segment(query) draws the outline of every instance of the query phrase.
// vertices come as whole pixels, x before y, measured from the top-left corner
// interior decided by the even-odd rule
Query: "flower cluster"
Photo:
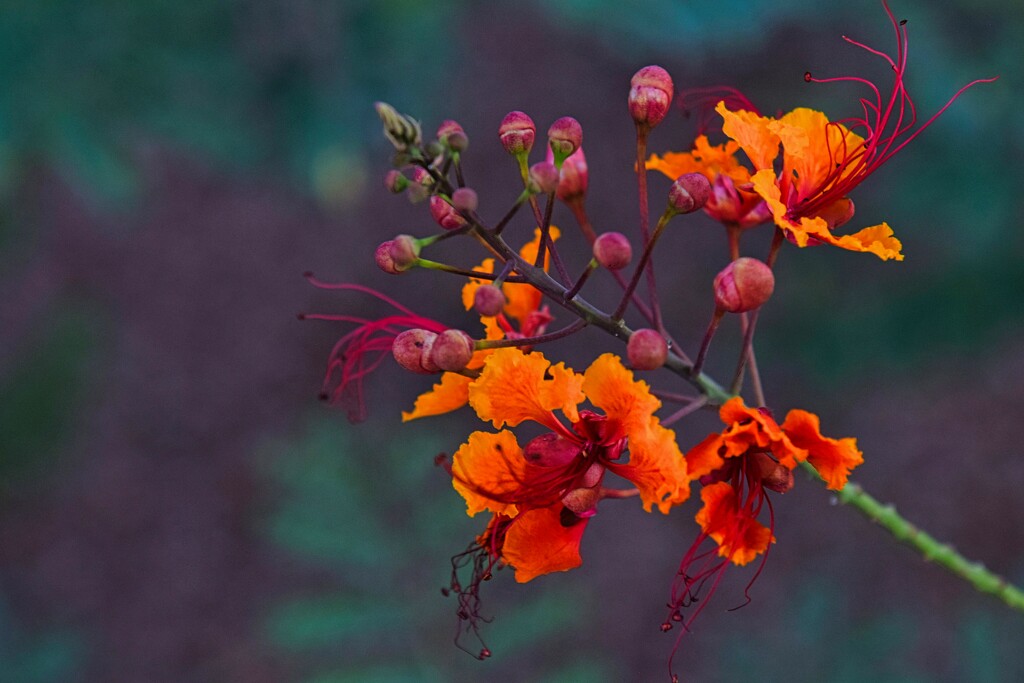
[[[726,140],[717,144],[699,134],[685,152],[648,155],[648,136],[671,113],[675,87],[665,68],[646,66],[633,76],[626,102],[635,126],[640,225],[636,251],[626,234],[596,231],[586,211],[589,171],[582,148],[583,127],[568,116],[550,124],[543,160],[530,164],[538,130],[530,115],[511,111],[498,125],[498,143],[515,162],[518,197],[496,222],[485,221],[478,194],[466,183],[462,163],[470,138],[457,122],[448,120],[425,143],[421,123],[381,102],[377,109],[397,156],[384,184],[416,203],[425,202],[438,229],[424,237],[400,235],[379,245],[374,258],[383,272],[398,276],[418,269],[460,278],[463,307],[473,313],[473,329],[458,329],[417,314],[388,297],[355,285],[330,285],[309,276],[314,285],[367,292],[395,310],[377,320],[341,315],[304,316],[355,324],[331,352],[323,395],[361,414],[363,380],[389,352],[406,371],[439,377],[401,417],[405,422],[469,407],[490,428],[472,432],[451,456],[437,457],[471,516],[488,515],[482,533],[452,560],[452,578],[444,593],[457,596],[460,631],[481,635],[480,588],[498,569],[510,566],[518,583],[580,566],[583,531],[598,512],[637,500],[645,511],[667,514],[686,503],[697,488],[695,540],[680,544],[682,560],[670,593],[664,631],[683,621],[680,637],[708,602],[726,568],[764,562],[776,537],[772,494],[784,494],[795,486],[794,470],[800,466],[838,492],[863,459],[854,439],[823,437],[817,415],[797,408],[776,422],[757,371],[753,343],[759,313],[775,292],[775,261],[786,242],[802,247],[823,243],[896,261],[903,260],[902,245],[885,222],[845,235],[837,231],[855,216],[850,192],[936,119],[916,127],[915,110],[903,82],[907,64],[906,29],[885,6],[899,39],[895,58],[854,42],[891,63],[895,81],[884,98],[880,88],[860,78],[805,79],[816,83],[850,79],[868,87],[875,97],[861,100],[864,117],[831,121],[823,113],[800,107],[778,117],[763,116],[734,88],[704,90],[724,95],[712,103]],[[702,210],[727,228],[730,257],[708,288],[711,319],[692,359],[674,338],[657,292],[653,254],[669,223]],[[576,348],[585,351],[588,327],[625,342],[624,355],[599,354],[582,373],[548,359],[546,344],[578,334]],[[702,371],[720,322],[731,314],[743,332],[735,371],[729,383],[721,385]],[[435,243],[460,236],[486,249],[471,267],[428,260],[424,253]],[[692,413],[716,407],[725,428],[683,451],[678,443],[696,438],[672,427]],[[653,228],[648,213],[647,169],[663,172],[673,180],[664,207]],[[764,260],[740,254],[742,232],[773,223],[775,238]],[[597,270],[618,282],[622,294],[606,305],[584,298],[585,286]],[[575,237],[551,224],[557,202],[568,208],[580,231]],[[653,387],[635,374],[655,371],[651,381],[684,383],[692,393]],[[572,321],[553,330],[554,311]],[[485,659],[491,652],[482,642],[475,655]]]

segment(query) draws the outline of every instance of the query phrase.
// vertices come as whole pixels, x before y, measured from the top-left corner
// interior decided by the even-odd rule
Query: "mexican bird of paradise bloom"
[[[710,581],[709,599],[729,563],[744,566],[763,554],[762,567],[770,545],[775,542],[773,508],[766,491],[785,493],[793,487],[792,469],[805,460],[819,473],[829,489],[842,490],[851,471],[864,461],[854,438],[834,439],[821,435],[818,416],[803,410],[791,410],[780,426],[766,408],[747,407],[741,398],[733,397],[720,408],[720,418],[726,426],[721,433],[711,434],[686,454],[687,475],[702,482],[701,498],[703,505],[696,515],[701,532],[682,560],[669,603],[671,621],[682,621],[681,609],[696,601],[703,587]],[[687,627],[707,603],[706,598],[685,623]],[[768,508],[768,526],[757,520],[764,507]],[[709,537],[717,544],[717,549],[700,550]],[[673,627],[667,620],[661,628],[667,631]]]
[[[977,79],[959,89],[934,115],[918,126],[916,108],[905,86],[908,51],[906,21],[897,21],[887,3],[882,2],[896,34],[897,51],[894,57],[844,36],[844,40],[887,61],[895,77],[887,92],[865,78],[850,76],[819,79],[806,72],[804,81],[819,83],[851,81],[867,87],[870,94],[859,101],[864,114],[832,122],[821,112],[799,107],[777,119],[761,115],[750,107],[735,105],[736,97],[718,103],[716,110],[723,118],[723,131],[732,141],[720,147],[710,147],[702,136],[691,153],[652,158],[647,165],[670,175],[684,166],[697,165],[695,169],[711,178],[725,177],[716,193],[733,200],[731,206],[744,206],[742,192],[751,190],[765,202],[775,223],[791,241],[801,247],[825,243],[853,251],[870,252],[884,260],[903,260],[902,245],[886,222],[843,236],[833,232],[854,216],[854,205],[848,196],[851,191],[933,123],[968,87],[995,79]],[[754,168],[748,182],[740,185],[743,175],[728,159],[738,148],[745,152]],[[736,210],[720,216],[709,210],[719,220],[735,222],[739,214]],[[781,173],[775,172],[781,144],[782,152]],[[728,192],[729,181],[741,191],[737,196]]]
[[[479,377],[469,385],[469,403],[480,418],[500,429],[531,421],[549,430],[521,447],[512,431],[474,432],[446,466],[452,475],[454,488],[464,497],[470,517],[484,511],[493,514],[487,530],[466,552],[452,560],[456,569],[472,560],[473,576],[469,586],[463,587],[453,575],[452,590],[460,595],[460,617],[475,631],[479,614],[474,612],[478,587],[496,565],[512,565],[517,582],[526,582],[546,573],[571,569],[581,565],[580,542],[589,519],[596,514],[600,499],[639,496],[645,511],[656,507],[663,513],[688,498],[690,478],[673,433],[653,415],[662,406],[645,382],[635,380],[616,355],[603,354],[581,375],[561,364],[552,365],[540,352],[526,354],[516,348],[500,348],[490,355]],[[605,474],[609,471],[634,484],[635,490],[610,489],[603,486]],[[578,408],[585,399],[600,411]]]
[[[531,337],[543,334],[547,326],[553,319],[540,291],[528,284],[506,282],[501,285],[501,289],[506,298],[504,309],[498,316],[481,316],[487,340],[510,339]],[[402,412],[403,422],[423,417],[438,415],[457,410],[467,404],[469,386],[473,378],[464,374],[446,371],[436,385],[416,399],[413,410]],[[466,310],[473,309],[475,291],[487,282],[477,279],[470,279],[462,288],[462,300]],[[519,255],[530,264],[535,261],[541,238],[541,230],[535,229],[534,238],[522,247]],[[467,369],[478,370],[492,351],[487,348],[476,352]],[[475,270],[486,273],[494,273],[495,263],[494,258],[487,258]],[[560,231],[552,225],[549,229],[552,240],[558,239]],[[546,271],[549,259],[546,254],[544,266]]]

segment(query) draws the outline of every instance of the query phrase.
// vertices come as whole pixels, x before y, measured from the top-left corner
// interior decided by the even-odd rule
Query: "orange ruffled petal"
[[[530,510],[519,515],[508,528],[502,552],[503,558],[515,568],[515,580],[523,584],[543,574],[573,569],[581,565],[580,544],[588,519],[582,519],[568,527],[561,525],[562,504]]]
[[[525,354],[517,348],[496,349],[488,359],[479,378],[469,385],[469,402],[482,420],[491,421],[496,429],[506,425],[515,426],[526,420],[533,420],[557,432],[565,429],[551,412],[559,408],[572,423],[579,420],[577,407],[585,398],[581,388],[584,378],[561,363],[552,366],[543,354],[536,352]]]
[[[670,152],[661,157],[653,154],[645,164],[646,169],[659,171],[673,180],[686,173],[702,173],[712,182],[717,175],[727,175],[738,185],[749,181],[750,171],[740,163],[735,154],[739,149],[739,144],[732,140],[717,146],[711,146],[706,135],[701,135],[694,142],[694,148],[689,152],[682,153]]]
[[[747,111],[731,111],[727,109],[724,102],[717,103],[716,110],[723,118],[723,132],[738,143],[739,147],[747,154],[756,170],[771,168],[779,152],[780,139],[772,129],[772,119]]]
[[[412,411],[402,411],[402,421],[405,422],[424,417],[439,415],[459,409],[468,402],[468,388],[473,379],[456,373],[447,372],[442,375],[440,382],[434,385],[431,390],[420,395],[416,400]]]
[[[855,438],[832,439],[821,435],[819,418],[815,414],[802,410],[790,410],[782,427],[795,445],[808,451],[808,460],[815,468],[826,482],[829,489],[840,490],[845,486],[850,472],[863,462],[863,454],[857,447]]]
[[[768,126],[778,136],[783,148],[783,176],[795,183],[799,197],[806,197],[827,183],[838,162],[863,152],[864,139],[838,122],[830,123],[827,117],[821,112],[807,108],[796,108]],[[856,170],[851,164],[844,169],[843,176],[830,182],[838,182]]]
[[[509,316],[517,320],[521,330],[526,323],[528,316],[539,309],[543,300],[543,296],[540,291],[531,285],[523,283],[505,283],[502,288],[507,300],[504,312]],[[524,260],[531,264],[535,262],[541,238],[541,232],[539,228],[535,228],[533,239],[521,248],[520,255]],[[549,230],[552,241],[557,240],[560,235],[559,228],[550,225]],[[547,271],[550,258],[550,253],[546,251],[543,267]]]
[[[745,565],[764,552],[775,539],[770,530],[741,509],[735,490],[728,483],[720,482],[703,487],[701,497],[704,505],[696,516],[696,520],[706,534],[719,544],[718,554],[737,565]]]
[[[634,380],[632,372],[625,368],[619,358],[612,354],[603,354],[591,364],[584,375],[583,390],[589,401],[622,426],[628,437],[630,455],[628,464],[611,463],[609,469],[630,481],[638,488],[644,509],[649,512],[655,504],[662,513],[667,513],[672,506],[689,498],[689,481],[686,464],[676,443],[674,432],[661,426],[657,417],[652,416],[661,406],[661,401],[652,395],[646,382]]]
[[[527,465],[514,435],[508,431],[493,433],[477,431],[471,434],[466,443],[462,445],[454,455],[452,463],[453,487],[465,498],[467,505],[467,513],[470,517],[484,510],[508,516],[516,516],[517,506],[499,499],[511,499],[520,486]]]

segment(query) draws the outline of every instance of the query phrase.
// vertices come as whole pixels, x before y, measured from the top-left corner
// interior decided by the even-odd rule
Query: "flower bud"
[[[478,206],[478,197],[476,192],[469,188],[464,187],[455,190],[452,194],[452,205],[456,210],[464,212],[475,212]]]
[[[528,154],[534,144],[536,133],[536,128],[532,119],[522,111],[512,111],[505,116],[499,128],[499,139],[506,152],[515,156]]]
[[[392,254],[393,239],[379,244],[375,252],[375,261],[377,266],[386,273],[391,274],[400,274],[404,270],[397,267]]]
[[[529,170],[529,190],[533,192],[547,194],[554,192],[557,189],[559,180],[559,172],[553,163],[547,162],[540,162],[531,166]]]
[[[771,269],[764,263],[754,258],[742,257],[731,263],[716,276],[714,282],[714,289],[716,305],[719,309],[733,313],[740,313],[758,308],[770,298],[774,288],[774,276]]]
[[[593,517],[597,512],[596,507],[601,497],[599,489],[593,488],[579,488],[572,490],[563,497],[561,503],[578,517],[583,518]]]
[[[712,192],[710,182],[702,173],[688,173],[677,178],[671,186],[668,197],[670,210],[675,214],[684,214],[691,213],[700,209],[706,204]]]
[[[632,247],[627,237],[620,232],[607,232],[598,236],[593,245],[593,257],[604,268],[615,271],[623,268],[630,263],[632,255]]]
[[[479,286],[474,294],[474,308],[480,315],[484,316],[493,317],[501,314],[506,303],[506,298],[500,287],[488,284]]]
[[[412,236],[403,234],[395,237],[390,243],[390,254],[395,265],[401,272],[410,268],[416,263],[420,253],[420,248],[419,241]]]
[[[565,159],[576,151],[582,144],[583,133],[581,125],[576,119],[566,116],[555,121],[548,130],[548,144],[553,153],[555,165],[560,167]]]
[[[652,128],[660,123],[668,113],[674,94],[674,87],[671,77],[665,69],[659,66],[651,65],[641,69],[633,75],[628,100],[630,114],[636,123]]]
[[[401,114],[390,105],[383,102],[376,102],[374,106],[384,126],[384,134],[399,152],[403,152],[412,146],[418,146],[422,140],[421,125],[415,120],[408,116]]]
[[[437,195],[430,197],[430,211],[435,221],[443,228],[447,230],[452,230],[464,226],[466,222],[445,199]]]
[[[404,331],[397,335],[392,345],[392,352],[396,361],[405,369],[418,374],[431,374],[440,370],[427,359],[437,335],[427,330],[416,328]]]
[[[636,370],[654,370],[664,365],[668,355],[668,346],[664,336],[654,329],[647,328],[636,330],[630,337],[627,344],[627,358],[632,368]]]
[[[446,145],[449,136],[454,133],[465,133],[462,127],[458,122],[449,119],[442,122],[437,129],[436,136],[439,142]]]
[[[456,329],[449,329],[439,334],[433,344],[429,356],[434,365],[445,371],[458,371],[464,369],[473,357],[475,342],[467,333]]]
[[[565,159],[560,170],[559,181],[556,192],[558,198],[567,203],[583,198],[587,192],[589,178],[586,160],[582,146]],[[553,153],[549,147],[547,158],[548,162],[553,162]]]
[[[549,432],[530,440],[523,449],[524,458],[530,463],[542,467],[562,467],[568,464],[583,451],[580,445],[553,432]]]
[[[384,181],[384,185],[387,190],[394,194],[398,194],[404,191],[409,186],[409,181],[399,170],[390,170],[385,176]]]
[[[411,182],[408,189],[408,195],[411,202],[417,203],[427,198],[431,193],[434,182],[433,178],[424,168],[416,167],[411,172]]]

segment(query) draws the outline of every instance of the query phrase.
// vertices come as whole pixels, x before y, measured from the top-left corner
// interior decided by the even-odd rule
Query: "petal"
[[[669,152],[663,156],[653,155],[645,162],[645,169],[658,171],[673,180],[684,174],[704,171],[703,165],[695,159],[693,153]]]
[[[469,402],[482,420],[490,420],[497,429],[505,425],[515,426],[526,420],[533,420],[556,431],[566,431],[551,411],[559,408],[572,423],[579,420],[577,405],[585,399],[581,386],[584,378],[561,363],[553,366],[540,352],[526,354],[514,347],[496,349],[488,359],[479,377],[469,385]]]
[[[453,486],[464,498],[467,504],[467,513],[470,517],[484,510],[513,517],[518,510],[512,501],[520,487],[526,463],[514,435],[508,431],[493,433],[477,431],[471,434],[467,442],[454,454],[452,464]]]
[[[739,147],[746,153],[757,170],[771,168],[779,150],[779,138],[771,129],[772,119],[744,110],[734,112],[727,109],[724,101],[717,104],[716,110],[723,118],[723,132],[738,143]]]
[[[561,525],[562,504],[526,511],[519,515],[508,528],[502,552],[503,558],[515,568],[516,582],[525,583],[540,575],[558,571],[566,571],[579,566],[582,562],[579,550],[582,536],[589,520],[583,519],[568,527]]]
[[[777,135],[783,147],[783,178],[794,178],[798,197],[808,197],[815,193],[828,182],[836,182],[853,171],[853,166],[847,167],[840,178],[830,181],[829,177],[840,163],[857,153],[863,153],[864,139],[837,122],[829,122],[827,117],[821,112],[807,108],[797,108],[770,124],[769,128]]]
[[[542,302],[543,296],[540,291],[531,285],[524,283],[505,283],[502,288],[508,301],[504,310],[507,315],[518,320],[521,330],[526,321],[527,317],[539,308]],[[520,256],[531,264],[535,262],[541,238],[541,232],[539,228],[535,228],[533,239],[520,249]],[[559,228],[550,225],[549,231],[553,241],[557,240],[560,235]],[[547,270],[550,257],[549,253],[545,253],[544,269]]]
[[[473,309],[475,293],[477,289],[488,282],[482,279],[470,278],[463,286],[461,292],[462,303],[467,311]],[[495,260],[491,257],[483,260],[479,266],[475,269],[480,272],[493,273]]]
[[[406,422],[422,417],[438,415],[453,411],[466,405],[468,401],[468,388],[473,379],[454,372],[445,372],[441,377],[441,381],[433,386],[431,390],[422,394],[416,399],[413,411],[402,411],[402,421]]]
[[[650,423],[645,430],[629,432],[629,460],[627,464],[608,463],[607,468],[635,485],[639,491],[644,510],[648,512],[656,505],[662,514],[667,514],[672,506],[685,501],[690,495],[690,483],[692,479],[688,474],[687,464],[677,444],[674,432],[660,425],[657,418],[650,418]]]
[[[720,482],[703,487],[701,497],[704,505],[696,516],[696,520],[706,534],[720,545],[718,554],[737,565],[745,565],[764,552],[775,539],[770,530],[741,509],[737,495],[732,486],[724,482]]]
[[[883,260],[893,259],[899,261],[904,260],[904,256],[901,252],[902,244],[900,240],[894,236],[892,229],[885,222],[881,224],[862,229],[856,233],[832,238],[831,243],[842,248],[854,251],[869,252],[874,254]]]
[[[645,430],[648,426],[653,413],[661,407],[661,401],[652,395],[646,382],[634,380],[632,372],[624,367],[619,357],[609,352],[597,358],[585,372],[582,387],[584,392],[591,403],[602,410],[611,419],[618,421],[628,434]]]
[[[808,451],[808,460],[815,468],[826,482],[828,487],[833,490],[841,490],[845,485],[850,472],[863,462],[863,454],[857,447],[855,438],[832,439],[821,435],[819,418],[815,414],[801,410],[790,410],[782,427],[795,445]]]
[[[721,468],[725,463],[725,444],[720,434],[711,434],[685,454],[687,470],[690,477],[697,479]]]

